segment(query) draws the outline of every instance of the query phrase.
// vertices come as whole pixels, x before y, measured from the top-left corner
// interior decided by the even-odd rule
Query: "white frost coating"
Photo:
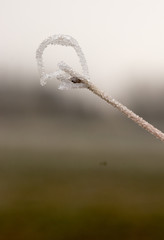
[[[83,79],[87,81],[89,80],[89,75],[88,68],[85,57],[78,43],[75,39],[70,36],[66,35],[53,35],[48,38],[42,42],[36,52],[36,56],[40,77],[40,82],[43,87],[47,82],[47,80],[50,80],[56,78],[56,79],[61,81],[61,84],[58,89],[82,88],[84,88],[87,86],[83,83],[73,83],[71,80],[72,76],[78,78],[79,76]],[[65,63],[61,61],[58,65],[59,69],[57,71],[50,73],[46,73],[43,61],[43,53],[46,47],[51,44],[56,45],[69,46],[73,47],[77,54],[79,58],[81,65],[83,74],[81,75],[77,73],[70,67]],[[65,70],[66,67],[66,72]]]
[[[51,79],[55,78],[61,81],[62,83],[59,88],[60,89],[79,88],[86,88],[88,89],[111,105],[116,108],[123,113],[137,124],[146,130],[159,139],[164,142],[164,133],[159,130],[134,113],[129,109],[125,106],[114,99],[110,96],[107,96],[89,81],[89,76],[88,69],[84,55],[81,49],[76,40],[71,37],[72,36],[62,35],[55,35],[51,37],[50,37],[42,42],[39,47],[36,53],[36,55],[40,77],[41,85],[45,85],[46,84],[48,79]],[[42,57],[44,49],[50,44],[68,46],[72,46],[75,50],[80,60],[80,61],[82,68],[83,73],[82,75],[74,71],[70,66],[63,62],[59,62],[58,66],[59,69],[55,72],[49,74],[45,72],[45,70]]]

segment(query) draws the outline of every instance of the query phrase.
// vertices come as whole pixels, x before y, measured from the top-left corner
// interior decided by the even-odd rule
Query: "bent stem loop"
[[[153,135],[157,138],[164,142],[164,133],[163,133],[152,125],[140,117],[125,106],[116,100],[111,97],[106,95],[93,84],[89,80],[89,75],[88,68],[85,57],[78,43],[75,39],[70,36],[66,35],[55,35],[51,36],[42,42],[37,50],[36,55],[40,78],[41,85],[44,86],[47,82],[47,81],[55,78],[61,82],[59,89],[83,88],[87,88],[102,99],[123,113],[129,118],[141,127]],[[44,66],[42,57],[44,49],[51,44],[56,45],[69,46],[73,47],[80,61],[82,69],[82,75],[74,71],[70,66],[63,62],[59,62],[58,66],[59,69],[55,72],[49,74],[45,72],[45,68]]]

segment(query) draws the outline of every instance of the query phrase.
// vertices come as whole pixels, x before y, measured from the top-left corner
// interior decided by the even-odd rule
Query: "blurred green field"
[[[2,148],[0,154],[0,240],[40,239],[43,240],[51,239],[68,240],[83,239],[88,240],[127,239],[163,239],[164,233],[164,155],[155,153],[127,152],[105,151],[90,152],[78,151],[63,151],[22,149],[14,148],[8,149]]]

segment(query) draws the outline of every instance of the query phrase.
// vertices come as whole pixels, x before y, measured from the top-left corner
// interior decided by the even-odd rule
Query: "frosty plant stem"
[[[91,91],[109,104],[116,108],[123,113],[137,124],[162,141],[164,141],[164,133],[163,133],[152,125],[127,108],[127,107],[117,101],[110,96],[107,96],[89,81],[89,74],[87,64],[83,53],[78,43],[75,39],[70,36],[66,35],[54,35],[43,41],[40,45],[36,53],[36,55],[40,77],[41,85],[44,86],[47,82],[47,80],[56,79],[61,81],[61,84],[58,89],[84,88],[86,88]],[[58,63],[58,71],[51,73],[45,73],[45,70],[42,57],[44,49],[51,44],[58,45],[69,46],[73,47],[79,57],[82,68],[82,74],[75,72],[70,66],[63,62]]]

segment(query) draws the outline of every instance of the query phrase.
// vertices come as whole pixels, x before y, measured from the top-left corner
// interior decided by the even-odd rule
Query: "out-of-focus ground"
[[[123,240],[160,240],[164,238],[164,144],[139,127],[116,110],[87,90],[58,91],[56,81],[50,81],[43,89],[39,84],[39,78],[35,56],[36,50],[41,42],[49,36],[56,34],[68,34],[75,38],[82,48],[86,57],[92,82],[107,93],[121,102],[155,126],[164,132],[164,67],[164,13],[164,0],[117,0],[89,1],[63,0],[59,1],[51,0],[6,0],[0,2],[0,26],[1,32],[0,55],[0,240]],[[46,73],[56,71],[58,62],[64,61],[80,74],[81,69],[76,52],[71,48],[66,48],[62,46],[51,46],[46,49],[43,56]]]
[[[83,239],[87,240],[128,239],[162,239],[164,232],[164,151],[163,143],[141,129],[128,119],[116,111],[111,111],[111,107],[85,90],[81,90],[66,92],[55,91],[55,86],[53,89],[37,87],[15,87],[3,82],[0,92],[0,240],[18,239],[51,239],[68,240]],[[136,89],[128,100],[124,99],[125,104],[164,132],[164,111],[162,106],[163,96],[159,90],[157,95],[149,91],[143,94],[141,90]]]

